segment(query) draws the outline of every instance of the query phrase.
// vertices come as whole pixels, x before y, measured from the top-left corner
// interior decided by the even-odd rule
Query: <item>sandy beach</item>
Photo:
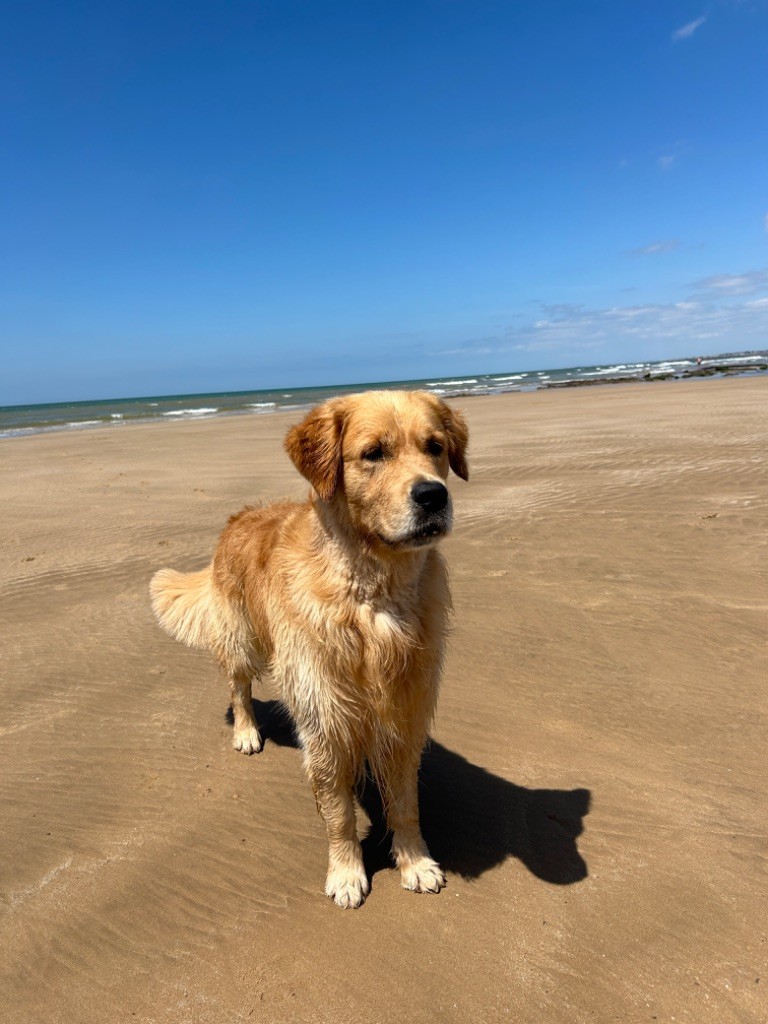
[[[446,1022],[763,1022],[768,1018],[765,701],[768,607],[766,564],[768,377],[615,386],[458,400],[471,428],[470,482],[453,481],[457,527],[446,545],[456,613],[434,737],[423,761],[421,800],[425,837],[449,876],[440,896],[407,894],[391,868],[373,793],[359,810],[373,892],[360,911],[341,912],[322,895],[327,846],[300,755],[267,687],[258,696],[268,742],[260,755],[246,758],[231,748],[227,689],[210,657],[181,648],[156,627],[148,602],[148,578],[163,565],[189,570],[205,565],[227,516],[249,501],[303,495],[307,488],[280,448],[295,412],[40,434],[0,443],[3,624],[0,739],[0,1018],[13,1024],[298,1022],[348,1024]]]

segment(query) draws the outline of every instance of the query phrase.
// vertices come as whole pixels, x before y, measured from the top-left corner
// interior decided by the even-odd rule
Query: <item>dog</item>
[[[187,575],[165,568],[151,578],[152,607],[162,627],[183,644],[212,651],[230,682],[235,748],[249,755],[263,748],[251,701],[251,680],[270,672],[291,715],[329,843],[329,863],[325,891],[342,909],[360,907],[370,890],[355,824],[353,793],[368,766],[380,790],[404,889],[437,893],[447,884],[442,870],[430,855],[419,828],[417,773],[437,700],[450,602],[446,565],[435,546],[452,528],[452,503],[446,484],[450,470],[466,481],[468,432],[463,416],[429,392],[373,391],[331,399],[310,411],[285,437],[286,453],[313,488],[306,502],[283,501],[261,507],[247,506],[228,520],[209,567]]]

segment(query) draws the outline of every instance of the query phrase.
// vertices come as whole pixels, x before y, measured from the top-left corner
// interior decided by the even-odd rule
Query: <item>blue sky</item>
[[[0,45],[0,332],[0,404],[426,377],[656,358],[768,346],[768,1],[609,2],[444,0],[399,2],[103,2],[28,3],[5,7]]]

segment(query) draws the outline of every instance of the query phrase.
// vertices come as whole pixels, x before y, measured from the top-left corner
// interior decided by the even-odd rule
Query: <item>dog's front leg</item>
[[[418,801],[418,772],[420,752],[402,751],[400,758],[395,757],[384,779],[384,785],[388,824],[393,833],[392,851],[397,865],[401,872],[401,887],[412,891],[438,893],[446,884],[446,877],[437,863],[431,856],[420,831]]]
[[[364,868],[362,850],[357,834],[352,790],[353,786],[351,767],[339,763],[331,749],[320,741],[303,741],[307,769],[319,810],[325,821],[329,843],[329,863],[325,892],[339,906],[346,909],[360,907],[369,891],[369,882]]]

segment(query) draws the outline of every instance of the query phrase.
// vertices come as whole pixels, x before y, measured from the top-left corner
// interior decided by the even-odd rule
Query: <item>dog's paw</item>
[[[424,857],[419,860],[401,869],[402,887],[410,891],[438,893],[446,884],[446,878],[439,865],[432,858]]]
[[[362,868],[340,868],[330,869],[326,880],[325,893],[332,898],[336,905],[344,909],[356,908],[361,906],[369,892],[369,885],[367,877]]]
[[[234,748],[248,755],[255,753],[259,753],[263,747],[263,741],[257,728],[250,726],[235,732],[233,740],[233,744]]]

